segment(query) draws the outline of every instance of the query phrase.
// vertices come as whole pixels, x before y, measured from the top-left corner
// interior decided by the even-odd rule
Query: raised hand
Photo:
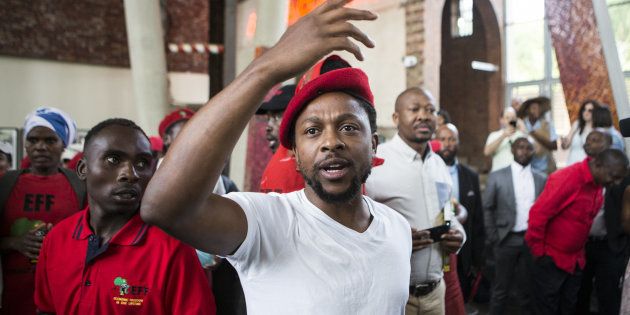
[[[370,48],[374,47],[374,44],[367,35],[354,26],[350,21],[367,20],[373,20],[378,17],[369,11],[344,7],[351,0],[329,0],[299,20],[286,31],[277,43],[261,57],[272,64],[275,71],[273,75],[274,81],[279,82],[304,71],[326,55],[334,51],[343,50],[350,52],[359,60],[364,60],[360,47],[352,39],[357,41]]]

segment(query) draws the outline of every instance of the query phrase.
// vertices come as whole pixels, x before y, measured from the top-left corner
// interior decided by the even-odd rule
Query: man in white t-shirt
[[[360,69],[346,67],[313,76],[314,71],[307,72],[285,112],[280,129],[280,143],[294,151],[298,168],[305,179],[305,189],[288,194],[232,193],[224,197],[209,193],[221,170],[220,164],[230,152],[267,91],[274,85],[302,72],[318,60],[336,49],[349,51],[361,60],[361,53],[350,37],[369,47],[374,45],[367,36],[348,22],[354,20],[374,20],[372,12],[343,7],[349,0],[329,0],[289,28],[277,44],[256,60],[228,86],[197,112],[175,141],[145,193],[141,214],[145,220],[203,251],[225,256],[239,273],[245,294],[248,314],[402,314],[408,295],[408,281],[410,270],[411,238],[410,227],[404,218],[391,209],[361,195],[361,185],[369,175],[378,140],[376,133],[374,104],[367,77]]]
[[[513,107],[508,107],[504,109],[500,122],[501,129],[500,129],[489,134],[484,149],[484,154],[487,156],[492,157],[492,165],[491,172],[501,169],[510,165],[513,161],[513,157],[511,147],[512,142],[517,138],[527,136],[517,128],[518,119],[517,118],[516,112]]]

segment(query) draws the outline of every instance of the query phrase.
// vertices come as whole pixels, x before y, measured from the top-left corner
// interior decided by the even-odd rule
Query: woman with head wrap
[[[55,108],[40,107],[26,117],[24,128],[24,137],[25,149],[31,165],[26,169],[7,172],[0,180],[0,204],[1,210],[0,233],[0,250],[2,254],[2,269],[4,282],[1,313],[14,314],[32,314],[36,312],[33,299],[34,289],[34,268],[44,236],[54,224],[81,209],[85,200],[85,186],[73,172],[61,168],[60,161],[64,148],[73,143],[76,136],[76,123],[64,112]]]

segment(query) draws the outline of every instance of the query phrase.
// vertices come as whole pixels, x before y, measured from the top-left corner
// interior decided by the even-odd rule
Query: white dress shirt
[[[383,203],[400,213],[408,221],[412,228],[421,230],[443,224],[443,213],[446,220],[450,220],[451,227],[460,231],[466,240],[464,229],[454,217],[452,204],[450,200],[451,194],[451,176],[447,167],[441,157],[429,150],[424,159],[396,134],[391,140],[378,146],[377,156],[385,160],[383,165],[374,167],[365,185],[366,194],[376,201]],[[440,280],[443,276],[442,252],[439,242],[429,247],[412,253],[411,262],[411,285]]]
[[[515,196],[516,209],[517,209],[515,224],[512,230],[514,232],[523,232],[527,230],[529,213],[531,207],[535,200],[535,186],[533,178],[531,166],[529,165],[524,167],[516,162],[512,162],[511,166],[512,178]]]

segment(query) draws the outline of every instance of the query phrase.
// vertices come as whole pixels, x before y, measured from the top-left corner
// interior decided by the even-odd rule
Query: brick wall
[[[50,1],[40,0],[25,1],[21,0],[3,0],[0,9],[0,55],[11,56],[120,67],[129,67],[129,61],[123,0],[100,1],[92,0],[73,1],[65,0]],[[165,8],[166,43],[194,42],[208,42],[209,34],[209,0],[167,0]],[[169,71],[188,71],[202,73],[208,73],[208,55],[196,53],[188,54],[167,54]]]
[[[425,40],[424,39],[424,26],[423,22],[424,10],[424,0],[409,0],[405,3],[406,27],[406,55],[416,57],[418,61],[417,65],[406,69],[406,87],[421,86],[424,82],[423,66],[424,62],[424,55],[423,53]]]

